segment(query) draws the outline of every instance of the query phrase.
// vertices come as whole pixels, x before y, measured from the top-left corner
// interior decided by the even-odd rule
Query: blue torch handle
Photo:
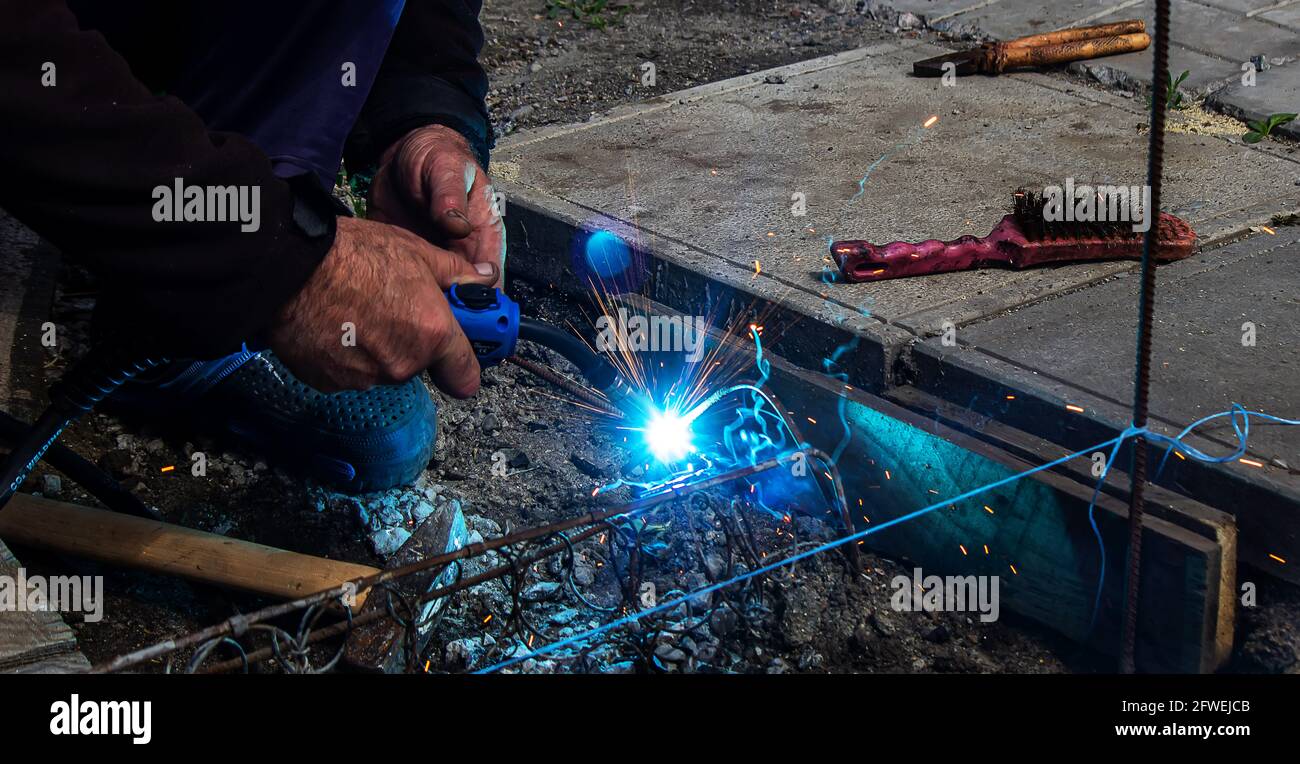
[[[454,315],[471,344],[482,367],[492,366],[513,354],[519,334],[520,314],[518,305],[498,289],[474,284],[454,284],[446,295]]]

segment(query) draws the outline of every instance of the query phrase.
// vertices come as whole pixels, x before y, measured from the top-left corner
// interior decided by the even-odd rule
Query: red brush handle
[[[1058,235],[1052,239],[1027,241],[1013,215],[1006,215],[987,237],[964,236],[951,242],[930,240],[915,244],[896,242],[880,246],[857,240],[832,242],[831,250],[847,282],[869,282],[911,276],[966,270],[996,265],[1023,268],[1052,263],[1142,257],[1143,237],[1138,233],[1123,236],[1086,234],[1075,237]],[[1155,257],[1160,263],[1187,258],[1195,251],[1197,236],[1186,222],[1168,213],[1161,212],[1158,218]]]
[[[986,237],[963,236],[952,241],[929,240],[917,243],[895,242],[878,246],[861,240],[833,242],[831,251],[846,278],[850,281],[861,282],[966,270],[997,264],[1012,265],[1011,257],[1018,247],[1007,247],[1007,239],[1022,238],[1008,216]]]

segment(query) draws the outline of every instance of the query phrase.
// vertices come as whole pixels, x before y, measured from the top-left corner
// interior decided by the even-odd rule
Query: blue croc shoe
[[[337,489],[356,493],[383,490],[412,483],[431,460],[436,437],[436,405],[419,377],[400,385],[377,386],[367,390],[324,394],[299,381],[272,352],[243,352],[213,361],[178,362],[145,379],[133,380],[115,392],[110,401],[116,407],[147,416],[193,415],[199,424],[232,435],[241,445],[272,462],[301,471]]]

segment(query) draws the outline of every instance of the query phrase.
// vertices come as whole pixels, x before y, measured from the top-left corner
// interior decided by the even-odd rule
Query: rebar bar
[[[1152,112],[1148,162],[1148,185],[1150,189],[1150,204],[1147,212],[1151,223],[1145,234],[1142,260],[1137,339],[1135,385],[1132,424],[1138,431],[1133,443],[1133,467],[1131,474],[1129,505],[1129,544],[1127,560],[1127,582],[1121,642],[1120,671],[1132,674],[1135,670],[1135,649],[1140,591],[1141,553],[1147,454],[1146,439],[1141,433],[1147,422],[1149,402],[1152,337],[1154,322],[1156,280],[1154,257],[1158,239],[1167,101],[1167,95],[1160,92],[1169,79],[1169,40],[1170,0],[1156,0],[1156,25],[1154,47]]]

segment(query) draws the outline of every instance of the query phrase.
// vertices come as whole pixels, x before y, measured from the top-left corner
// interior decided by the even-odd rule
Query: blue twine
[[[1128,439],[1142,435],[1149,441],[1167,444],[1168,452],[1176,449],[1199,461],[1223,463],[1235,460],[1245,453],[1251,416],[1288,425],[1300,425],[1300,420],[1292,420],[1252,411],[1234,403],[1230,410],[1202,418],[1172,437],[1131,425],[1116,437],[1028,470],[971,490],[952,498],[930,505],[872,527],[826,543],[792,556],[701,588],[645,610],[635,612],[583,632],[540,647],[525,654],[512,657],[475,672],[479,674],[491,673],[585,640],[648,616],[673,609],[689,601],[849,543],[859,541],[873,534],[920,517],[940,508],[957,503],[1110,446],[1111,450],[1088,507],[1088,518],[1098,544],[1101,560],[1089,631],[1095,624],[1105,580],[1105,546],[1095,518],[1095,506],[1105,480],[1122,444]],[[1231,455],[1219,457],[1212,456],[1184,443],[1183,439],[1202,423],[1229,415],[1238,438],[1238,447]]]

